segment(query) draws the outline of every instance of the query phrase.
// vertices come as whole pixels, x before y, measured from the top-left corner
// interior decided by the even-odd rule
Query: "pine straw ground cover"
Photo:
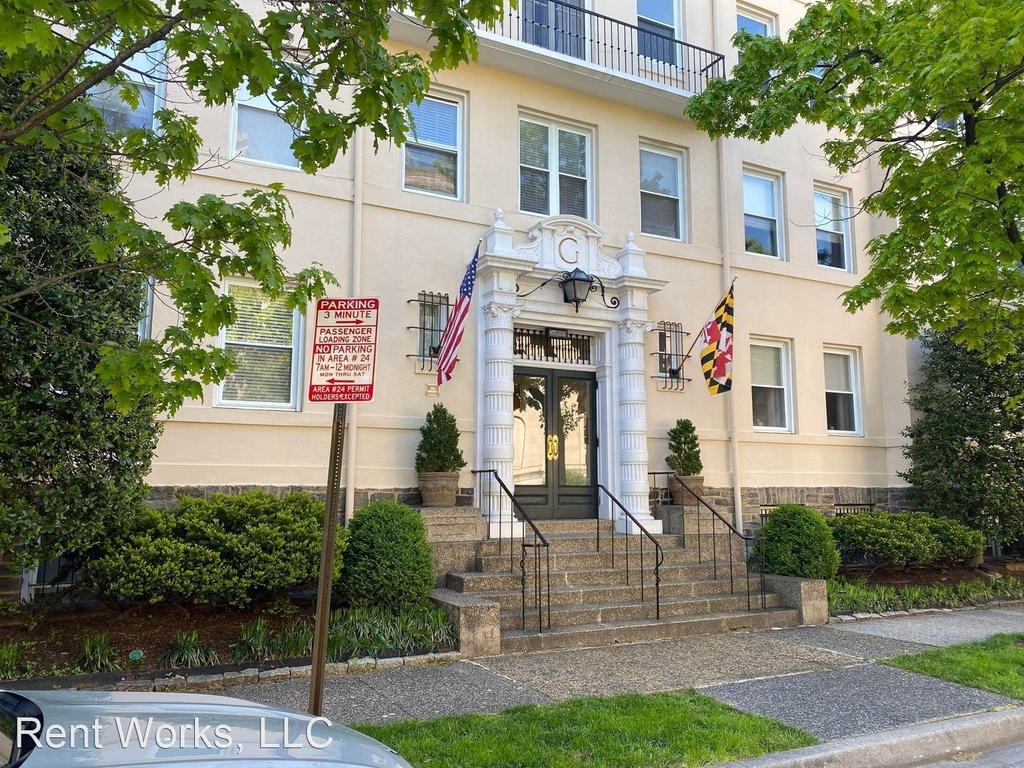
[[[745,714],[692,690],[670,693],[621,695],[609,698],[582,698],[556,704],[523,706],[499,714],[452,716],[426,721],[410,721],[384,725],[359,725],[357,729],[393,747],[413,765],[434,768],[495,768],[507,766],[544,766],[548,768],[654,768],[660,766],[701,766],[815,744],[812,735],[764,717]]]

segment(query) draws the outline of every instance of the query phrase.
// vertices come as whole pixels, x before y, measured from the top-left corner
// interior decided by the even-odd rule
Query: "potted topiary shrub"
[[[419,476],[419,486],[424,507],[439,507],[454,506],[458,489],[459,471],[467,464],[459,447],[459,432],[455,418],[442,403],[436,403],[428,414],[420,429],[421,437],[415,460],[415,466]]]
[[[703,468],[700,453],[699,442],[693,423],[688,419],[679,419],[673,428],[668,431],[669,443],[669,454],[666,458],[666,463],[670,469],[686,482],[687,486],[697,494],[701,494],[703,490],[703,478],[700,474]],[[669,489],[673,504],[679,505],[684,503],[684,496],[689,496],[674,475],[669,475]],[[690,497],[689,501],[693,502],[696,500]]]

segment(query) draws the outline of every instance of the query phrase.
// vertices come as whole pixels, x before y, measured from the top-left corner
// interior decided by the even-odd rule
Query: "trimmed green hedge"
[[[756,540],[751,563],[760,563],[763,556],[764,572],[777,575],[828,580],[836,575],[839,564],[839,556],[828,525],[823,516],[811,508],[795,504],[783,504],[771,511]]]
[[[389,500],[379,500],[368,504],[357,511],[349,524],[349,540],[341,582],[341,593],[350,606],[374,606],[392,608],[426,602],[435,582],[435,576],[432,547],[427,540],[424,522],[419,512],[405,505]]]
[[[319,574],[324,504],[305,493],[293,493],[281,499],[263,491],[251,491],[234,496],[215,494],[208,500],[184,496],[179,497],[177,507],[164,511],[145,509],[128,522],[124,530],[115,533],[83,567],[81,582],[105,601],[123,604],[169,601],[247,607],[299,588],[313,585]],[[339,570],[347,536],[343,529],[337,538],[336,561]]]
[[[831,519],[829,523],[843,562],[847,564],[864,563],[870,566],[894,566],[947,564],[982,555],[984,547],[984,535],[954,520],[946,518],[936,518],[923,513],[891,513],[881,510],[845,515]]]

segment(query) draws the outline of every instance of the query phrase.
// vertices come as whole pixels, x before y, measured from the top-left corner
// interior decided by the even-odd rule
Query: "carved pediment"
[[[552,216],[533,226],[527,233],[528,242],[513,247],[514,255],[542,268],[557,271],[571,271],[580,267],[584,272],[604,278],[614,278],[622,274],[622,269],[616,260],[601,254],[601,242],[605,232],[592,222],[576,216]]]

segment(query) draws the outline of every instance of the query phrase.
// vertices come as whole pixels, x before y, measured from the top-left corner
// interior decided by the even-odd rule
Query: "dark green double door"
[[[561,371],[517,367],[514,372],[514,469],[513,474],[516,498],[532,519],[578,519],[595,518],[597,514],[596,463],[597,440],[595,431],[596,381],[593,373]]]

